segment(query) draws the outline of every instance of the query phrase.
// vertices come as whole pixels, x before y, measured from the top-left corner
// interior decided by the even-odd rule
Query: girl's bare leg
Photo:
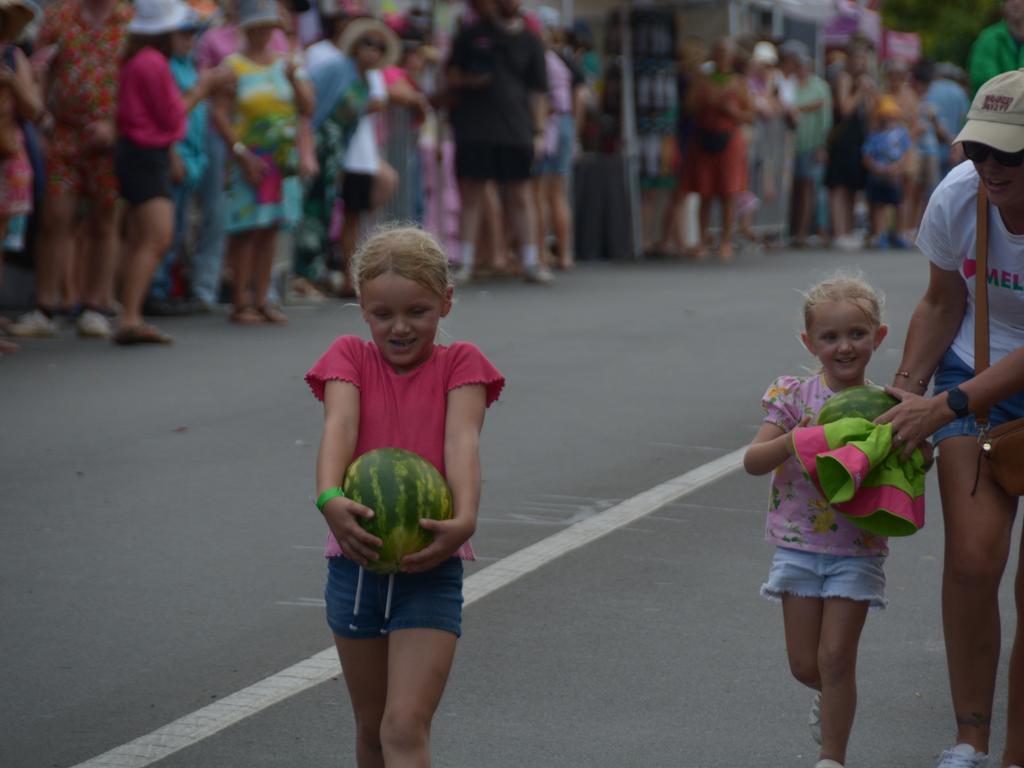
[[[335,641],[354,714],[356,729],[356,763],[359,768],[384,768],[385,764],[381,741],[381,724],[383,719],[387,694],[389,639],[385,636],[369,639],[348,639],[335,636]]]
[[[120,323],[126,329],[143,323],[142,308],[153,275],[162,258],[169,248],[173,237],[173,205],[170,199],[157,197],[129,209],[128,215],[131,219],[130,238],[124,252],[125,262],[122,266],[122,296],[123,312]],[[99,297],[99,293],[86,293],[87,299]],[[107,290],[98,288],[98,283],[94,283],[95,290]]]
[[[856,665],[859,642],[868,611],[868,602],[836,598],[831,598],[824,601],[818,657],[818,667],[821,677],[821,757],[844,763],[857,705]]]

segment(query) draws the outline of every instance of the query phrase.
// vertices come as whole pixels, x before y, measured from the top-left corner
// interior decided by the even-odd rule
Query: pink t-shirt
[[[884,556],[888,554],[887,538],[872,534],[859,528],[827,503],[815,487],[795,456],[790,456],[772,475],[770,502],[766,530],[766,540],[781,547],[838,556]],[[763,398],[764,422],[774,424],[789,433],[806,415],[814,420],[824,404],[833,394],[821,374],[809,377],[781,376],[770,386]]]
[[[180,91],[175,82],[167,60],[159,51],[151,47],[145,47],[121,67],[116,118],[118,133],[137,145],[152,148],[169,147],[184,137],[187,127],[185,105]]]
[[[196,43],[195,56],[197,68],[201,70],[219,66],[226,57],[241,50],[244,37],[235,25],[224,24],[220,26],[212,28],[205,32]],[[290,49],[288,38],[282,30],[274,29],[268,48],[273,52],[283,54],[289,53]]]
[[[374,343],[354,336],[338,337],[307,373],[305,379],[316,398],[322,401],[326,382],[330,380],[349,381],[360,391],[360,412],[359,433],[353,459],[376,448],[397,447],[415,452],[429,461],[445,476],[444,445],[448,393],[455,388],[472,384],[483,384],[486,388],[486,406],[497,400],[506,380],[475,345],[460,341],[450,346],[435,345],[430,358],[411,372],[399,375],[387,363]],[[341,549],[333,535],[329,532],[324,556],[331,557],[341,555]],[[472,548],[468,540],[455,554],[464,559],[475,559]]]

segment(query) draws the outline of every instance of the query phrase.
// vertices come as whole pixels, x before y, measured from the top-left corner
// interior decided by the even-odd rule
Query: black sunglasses
[[[998,164],[1007,167],[1020,167],[1024,161],[1024,150],[1012,153],[999,150],[978,142],[964,141],[962,145],[966,157],[973,162],[981,164],[991,155]]]
[[[386,52],[387,46],[384,42],[373,38],[365,38],[359,42],[359,46],[373,48],[382,53]]]

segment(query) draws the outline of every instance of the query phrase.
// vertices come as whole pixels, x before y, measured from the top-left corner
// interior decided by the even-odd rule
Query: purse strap
[[[989,340],[990,332],[987,282],[988,278],[987,259],[988,251],[989,214],[987,193],[984,183],[979,179],[977,199],[976,247],[975,302],[975,340],[974,349],[975,363],[974,370],[975,376],[989,367]],[[983,427],[987,425],[989,411],[987,407],[975,412],[975,421]]]

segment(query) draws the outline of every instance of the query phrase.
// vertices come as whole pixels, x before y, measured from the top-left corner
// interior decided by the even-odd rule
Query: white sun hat
[[[190,16],[188,4],[182,0],[135,0],[133,16],[128,28],[128,33],[143,35],[159,35],[175,31],[184,27],[188,21]]]

